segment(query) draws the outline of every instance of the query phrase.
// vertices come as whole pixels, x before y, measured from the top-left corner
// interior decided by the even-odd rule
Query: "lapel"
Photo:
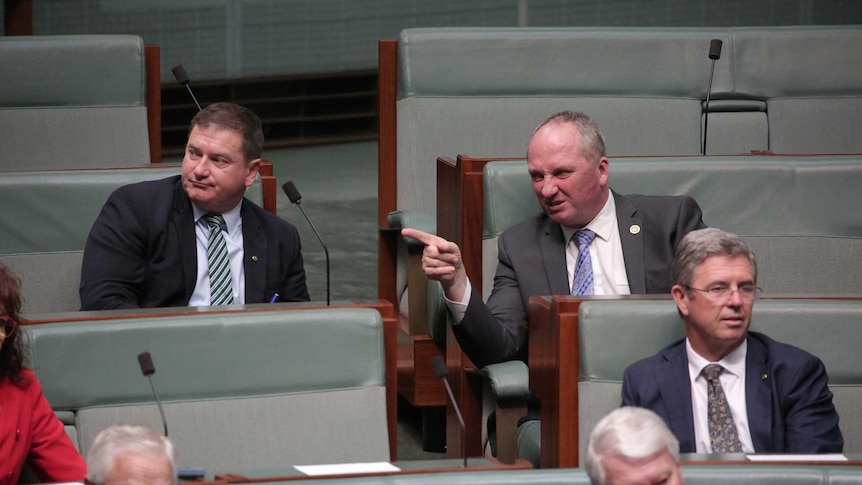
[[[631,294],[647,294],[643,253],[643,232],[642,218],[637,214],[637,210],[631,203],[627,197],[612,191],[612,195],[615,199],[617,218],[625,266]],[[631,228],[636,225],[640,230],[633,234]]]
[[[261,221],[250,207],[246,199],[243,199],[241,210],[244,254],[243,259],[245,278],[245,303],[258,303],[267,301],[265,294],[266,271],[268,263],[266,259],[267,251],[267,239],[261,226]]]
[[[565,249],[566,243],[563,238],[562,230],[560,225],[553,222],[550,218],[544,217],[542,224],[542,230],[538,235],[538,243],[548,285],[551,294],[556,295],[566,295],[570,293],[569,284],[567,277]]]
[[[174,191],[172,214],[169,223],[171,227],[167,229],[175,231],[175,237],[179,245],[179,255],[186,301],[190,298],[196,285],[197,269],[197,254],[194,215],[191,204],[183,187],[181,177],[179,177]]]
[[[656,378],[660,395],[666,410],[669,427],[679,441],[681,450],[696,450],[692,410],[691,389],[685,343],[685,339],[661,352],[665,360],[663,368],[656,369]]]
[[[747,339],[748,345],[746,357],[746,406],[748,415],[749,429],[754,447],[756,452],[775,449],[772,428],[774,422],[772,413],[774,408],[773,403],[772,381],[775,377],[769,374],[768,357],[768,351],[762,341],[750,333]]]

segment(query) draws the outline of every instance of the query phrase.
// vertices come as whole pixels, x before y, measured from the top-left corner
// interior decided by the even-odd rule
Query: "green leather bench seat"
[[[743,156],[611,158],[609,185],[620,194],[691,195],[701,206],[705,224],[739,234],[753,248],[758,260],[759,284],[767,294],[788,293],[862,293],[862,213],[855,209],[862,206],[862,155],[817,157]],[[483,265],[484,296],[489,295],[497,263],[497,238],[504,230],[541,210],[527,174],[525,161],[488,162],[483,173],[484,196]]]
[[[0,128],[5,140],[0,146],[0,170],[8,171],[33,169],[132,166],[150,163],[146,100],[146,69],[143,40],[137,35],[69,35],[65,36],[24,36],[0,37],[0,87]]]
[[[135,423],[163,429],[147,378],[142,375],[137,359],[138,353],[149,350],[155,365],[154,383],[165,409],[170,438],[178,445],[178,465],[205,467],[208,471],[271,468],[294,464],[371,461],[389,460],[383,326],[379,311],[367,308],[309,309],[187,314],[32,325],[22,327],[29,340],[30,362],[43,387],[46,398],[67,423],[72,413],[78,448],[87,451],[97,433],[113,423]]]
[[[579,308],[580,381],[579,386],[579,440],[582,463],[589,433],[600,418],[620,405],[623,373],[627,366],[642,358],[655,354],[662,348],[685,335],[683,324],[673,300],[623,300],[585,301]],[[858,365],[859,347],[862,341],[862,300],[813,299],[809,300],[774,300],[764,299],[755,303],[751,329],[765,334],[779,341],[800,347],[819,357],[827,369],[845,443],[844,453],[862,453],[862,370]]]
[[[24,313],[41,313],[77,310],[81,307],[78,294],[83,248],[91,227],[108,197],[115,189],[126,184],[169,177],[180,173],[179,165],[167,165],[104,169],[25,171],[0,173],[0,205],[7,210],[0,211],[0,263],[7,265],[21,278],[24,301]],[[246,192],[246,197],[262,206],[263,190],[259,178]]]

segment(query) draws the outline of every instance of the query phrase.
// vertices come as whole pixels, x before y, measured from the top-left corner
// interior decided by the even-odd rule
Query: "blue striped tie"
[[[595,237],[595,233],[591,230],[583,229],[575,232],[572,237],[579,249],[579,252],[572,282],[571,291],[571,295],[594,295],[593,280],[593,273],[589,246]]]
[[[222,214],[206,214],[205,218],[210,227],[207,254],[209,270],[211,305],[228,305],[233,303],[232,279],[230,265],[225,237],[222,231],[224,220]]]

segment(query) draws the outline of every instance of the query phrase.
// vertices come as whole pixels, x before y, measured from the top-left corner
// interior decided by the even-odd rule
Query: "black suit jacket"
[[[197,271],[197,260],[193,209],[178,175],[164,179],[137,183],[119,188],[109,196],[90,232],[84,250],[80,290],[81,310],[150,307],[186,306],[194,290]],[[308,301],[299,235],[295,227],[244,198],[241,209],[244,251],[245,303],[268,302],[277,291],[281,301]]]
[[[755,451],[759,453],[840,453],[843,449],[843,439],[838,424],[839,418],[832,402],[832,394],[828,388],[828,377],[822,361],[802,349],[778,342],[760,333],[750,332],[747,339],[745,394],[749,426]],[[695,453],[696,448],[692,408],[691,389],[684,338],[656,354],[629,366],[624,374],[621,404],[649,408],[663,418],[679,441],[681,453]]]
[[[556,295],[569,293],[562,227],[540,213],[504,231],[498,239],[498,266],[491,295],[486,306],[482,301],[480,288],[474,288],[465,316],[453,329],[461,347],[474,364],[481,366],[514,359],[527,360],[527,312],[529,297],[536,295]],[[685,196],[668,196],[620,195],[613,192],[628,282],[632,294],[669,293],[671,287],[670,268],[676,248],[684,235],[693,230],[705,227],[700,207],[692,198]]]

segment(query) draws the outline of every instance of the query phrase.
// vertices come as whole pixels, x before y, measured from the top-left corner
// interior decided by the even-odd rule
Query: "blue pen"
[[[273,303],[277,302],[279,298],[279,294],[277,293],[275,293],[271,299],[269,303]]]

